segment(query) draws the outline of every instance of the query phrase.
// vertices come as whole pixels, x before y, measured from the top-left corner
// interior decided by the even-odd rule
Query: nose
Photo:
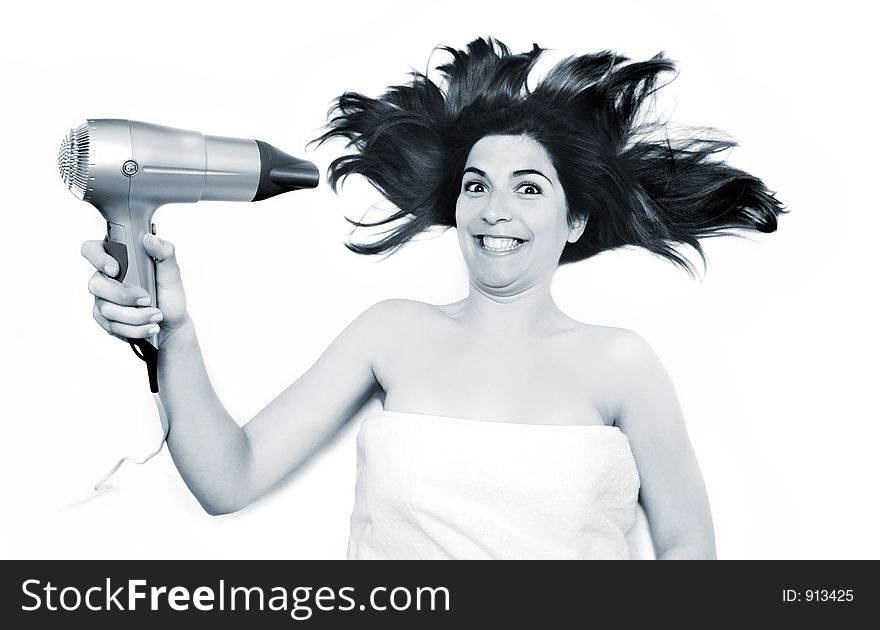
[[[512,219],[509,206],[498,192],[493,191],[487,197],[480,214],[481,218],[491,225],[493,225],[501,221],[509,221]]]

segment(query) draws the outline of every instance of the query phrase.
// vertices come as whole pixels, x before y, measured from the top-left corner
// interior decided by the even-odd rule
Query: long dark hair
[[[421,73],[413,71],[410,83],[390,87],[379,99],[352,92],[341,94],[328,115],[328,129],[316,142],[343,137],[356,152],[334,160],[327,177],[334,190],[350,174],[361,174],[397,209],[377,222],[350,221],[355,227],[391,226],[382,238],[366,243],[347,242],[348,247],[359,254],[389,253],[433,226],[454,226],[456,202],[466,159],[475,142],[488,135],[527,135],[546,147],[565,191],[570,221],[578,215],[589,220],[581,239],[565,246],[559,264],[578,261],[624,245],[640,246],[679,265],[693,275],[692,263],[673,248],[678,244],[690,244],[707,261],[698,239],[748,230],[775,232],[778,216],[786,211],[760,179],[726,164],[717,155],[736,144],[707,129],[689,130],[671,137],[665,124],[645,119],[647,98],[657,89],[658,76],[676,71],[673,63],[661,53],[646,62],[635,62],[609,51],[567,58],[557,64],[532,90],[526,82],[543,49],[516,54],[496,39],[474,39],[464,50],[442,47],[453,59],[437,68],[444,80],[440,86]]]

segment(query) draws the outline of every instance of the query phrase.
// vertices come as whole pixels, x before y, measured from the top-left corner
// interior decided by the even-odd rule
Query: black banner
[[[174,628],[204,622],[214,628],[241,627],[242,622],[258,628],[335,628],[364,623],[389,628],[441,628],[451,623],[484,621],[516,627],[581,625],[608,619],[625,623],[644,618],[666,624],[690,620],[707,623],[732,622],[800,621],[844,623],[880,613],[880,582],[875,561],[590,562],[524,561],[504,562],[188,561],[3,561],[0,585],[0,619],[5,627],[60,627],[69,623],[91,628],[119,628],[121,623],[142,621]]]

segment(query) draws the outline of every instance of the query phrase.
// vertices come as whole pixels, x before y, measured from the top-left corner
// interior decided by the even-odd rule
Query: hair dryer
[[[118,119],[90,119],[63,138],[58,157],[61,178],[75,196],[94,205],[108,222],[104,249],[120,264],[117,279],[129,286],[140,286],[149,293],[153,305],[157,307],[154,262],[142,246],[144,234],[156,232],[151,220],[157,208],[167,203],[190,203],[202,200],[259,201],[292,190],[317,187],[319,179],[318,169],[311,162],[293,157],[261,141],[215,136],[141,122]],[[155,335],[146,343],[130,342],[144,354],[154,353],[159,341]],[[151,369],[151,390],[156,391],[153,374]]]

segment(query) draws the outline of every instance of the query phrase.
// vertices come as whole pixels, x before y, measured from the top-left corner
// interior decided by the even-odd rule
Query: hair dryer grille
[[[59,150],[58,161],[60,175],[71,192],[81,200],[87,200],[90,160],[90,148],[89,123],[87,122],[74,129],[63,139]]]

